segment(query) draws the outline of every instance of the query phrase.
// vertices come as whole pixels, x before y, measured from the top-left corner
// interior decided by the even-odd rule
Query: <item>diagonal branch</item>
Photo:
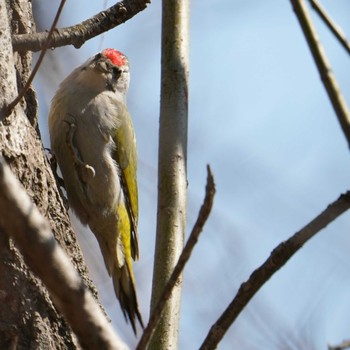
[[[37,73],[45,55],[47,50],[49,47],[52,36],[54,31],[56,27],[60,16],[63,10],[64,5],[66,0],[61,0],[61,2],[58,9],[52,24],[43,48],[37,61],[34,68],[31,73],[24,87],[23,88],[14,100],[8,105],[7,110],[7,114],[9,115],[13,109],[19,102],[22,99],[29,88],[34,78]]]
[[[303,228],[287,240],[278,245],[272,252],[267,260],[258,268],[252,273],[248,280],[241,285],[236,295],[230,304],[211,328],[206,338],[202,344],[199,350],[206,350],[215,349],[229,328],[233,323],[247,304],[270,277],[282,267],[309,239],[350,208],[350,190],[348,192],[340,196],[336,201],[332,203],[319,215]]]
[[[320,4],[318,1],[314,0],[309,0],[309,1],[314,9],[325,23],[341,44],[350,55],[350,44],[345,35],[342,31],[340,27],[332,20],[325,10]]]
[[[165,305],[185,266],[190,257],[194,247],[198,240],[199,236],[203,229],[212,209],[215,192],[215,186],[214,179],[208,164],[207,169],[207,180],[205,197],[196,221],[189,238],[182,252],[170,278],[165,287],[159,301],[153,311],[149,321],[137,346],[136,350],[141,350],[145,349],[160,318]]]
[[[344,340],[342,343],[334,346],[328,345],[328,350],[342,350],[349,349],[350,347],[350,340]]]
[[[81,47],[86,41],[107,31],[125,22],[130,19],[138,13],[145,9],[150,0],[124,0],[117,3],[109,8],[86,20],[79,24],[65,28],[57,29],[53,34],[50,43],[50,47],[53,48],[59,47],[67,45],[72,45],[77,48]],[[35,52],[43,49],[48,36],[48,32],[39,32],[41,33],[15,35],[12,39],[14,51],[31,51]]]
[[[32,202],[19,182],[11,172],[4,159],[0,156],[0,222],[1,228],[8,236],[13,238],[27,265],[43,282],[49,291],[51,298],[62,313],[76,335],[83,349],[95,349],[118,350],[125,348],[115,334],[110,324],[86,287],[71,262],[55,239],[47,221]]]
[[[299,21],[319,72],[322,81],[325,87],[345,136],[350,148],[350,113],[345,100],[343,97],[340,89],[333,73],[330,64],[323,48],[317,36],[316,31],[304,0],[291,0],[294,11]]]

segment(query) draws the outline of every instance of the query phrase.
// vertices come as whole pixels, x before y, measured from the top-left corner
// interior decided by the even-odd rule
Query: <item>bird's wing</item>
[[[137,224],[138,222],[138,198],[137,175],[137,158],[136,143],[132,121],[126,108],[124,108],[121,114],[120,124],[117,129],[114,141],[116,145],[115,154],[115,159],[119,167],[121,183],[125,200],[126,208],[130,223],[130,234],[131,255],[135,261],[139,256]]]

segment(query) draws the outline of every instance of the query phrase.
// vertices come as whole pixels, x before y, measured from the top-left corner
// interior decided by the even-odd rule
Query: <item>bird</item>
[[[130,79],[129,62],[127,56],[115,49],[108,48],[96,54],[71,72],[61,83],[51,102],[48,120],[51,150],[60,168],[70,206],[83,225],[88,225],[97,239],[108,274],[112,277],[114,289],[126,321],[130,321],[133,330],[136,335],[136,319],[143,328],[143,323],[138,304],[132,262],[139,259],[138,230],[137,231],[138,220],[137,151],[133,124],[126,102]]]

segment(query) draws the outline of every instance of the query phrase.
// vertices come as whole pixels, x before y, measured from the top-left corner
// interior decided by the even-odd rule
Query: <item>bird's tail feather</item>
[[[126,257],[120,249],[120,243],[119,245],[114,241],[111,246],[110,243],[111,239],[107,240],[100,234],[95,236],[97,237],[108,273],[112,277],[115,293],[118,299],[123,313],[126,320],[130,322],[135,334],[136,334],[136,318],[139,322],[143,329],[144,327],[142,319],[138,306],[134,277],[131,264],[131,257]],[[113,250],[112,246],[116,247]]]
[[[112,274],[113,283],[115,292],[119,301],[120,305],[126,320],[130,322],[134,332],[136,335],[136,318],[139,322],[143,329],[144,327],[142,319],[138,306],[133,273],[126,262],[120,269],[115,264],[115,268]]]

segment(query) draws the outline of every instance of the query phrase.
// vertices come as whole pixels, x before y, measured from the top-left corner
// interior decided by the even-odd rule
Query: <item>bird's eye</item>
[[[114,79],[117,80],[119,78],[121,74],[121,70],[117,67],[113,67],[112,70],[112,74]]]

